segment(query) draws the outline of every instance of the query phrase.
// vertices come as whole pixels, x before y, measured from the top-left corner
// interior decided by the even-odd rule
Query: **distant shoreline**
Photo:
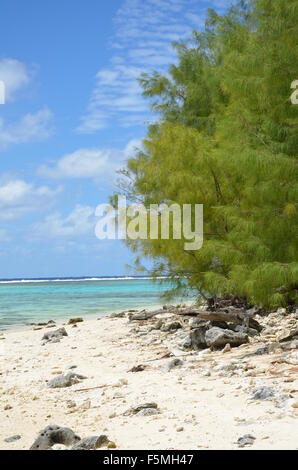
[[[153,276],[104,276],[102,277],[60,277],[38,278],[18,278],[12,279],[6,278],[0,279],[0,284],[7,284],[30,283],[63,282],[86,282],[91,281],[89,282],[100,281],[115,281],[120,280],[118,281],[133,280],[151,280],[158,279],[156,280],[166,279],[170,279],[165,276],[151,277]]]

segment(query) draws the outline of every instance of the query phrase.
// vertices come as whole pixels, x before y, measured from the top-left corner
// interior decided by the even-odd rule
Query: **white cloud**
[[[47,186],[36,186],[19,179],[13,179],[1,182],[0,183],[0,220],[11,220],[25,215],[26,213],[41,209],[52,201],[62,188],[52,189]]]
[[[87,236],[91,234],[95,227],[95,223],[94,209],[89,206],[77,205],[73,211],[69,215],[64,218],[60,213],[56,213],[49,215],[41,222],[34,224],[31,228],[32,235],[36,238],[67,238]]]
[[[110,160],[110,151],[97,149],[80,149],[72,153],[65,155],[59,160],[55,166],[51,167],[44,165],[39,168],[38,173],[41,176],[52,178],[83,178],[97,178],[103,176],[109,170]]]
[[[5,124],[4,120],[0,118],[0,149],[4,149],[11,145],[15,144],[26,143],[30,141],[40,141],[49,137],[51,133],[51,124],[53,116],[51,111],[47,108],[44,108],[35,113],[28,113],[18,121],[11,124]]]
[[[193,29],[199,29],[203,27],[207,8],[214,7],[222,11],[232,2],[228,0],[214,0],[197,2],[197,0],[125,0],[122,6],[118,11],[115,20],[115,31],[112,43],[115,53],[112,57],[109,66],[98,71],[95,80],[95,85],[89,101],[87,109],[77,130],[82,133],[93,133],[108,126],[112,123],[124,127],[142,125],[148,118],[148,105],[142,96],[137,80],[142,72],[150,72],[154,70],[166,72],[169,64],[176,61],[176,54],[171,46],[171,42],[189,38]]]
[[[43,177],[57,179],[83,179],[106,180],[110,180],[118,169],[124,166],[125,161],[135,147],[142,145],[140,141],[135,139],[129,142],[126,147],[122,150],[101,149],[91,148],[80,149],[70,154],[67,154],[61,157],[54,166],[43,165],[38,168],[38,175]]]
[[[0,60],[0,80],[4,82],[5,86],[5,101],[8,102],[14,99],[17,92],[22,88],[28,84],[30,80],[30,75],[26,66],[21,62],[17,60],[9,58],[4,59]]]

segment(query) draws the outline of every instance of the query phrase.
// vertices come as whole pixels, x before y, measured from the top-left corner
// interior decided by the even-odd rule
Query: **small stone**
[[[73,446],[71,450],[95,450],[104,446],[108,445],[109,441],[106,435],[102,435],[100,436],[92,436],[85,439],[81,440]]]
[[[68,446],[76,444],[77,442],[81,440],[80,437],[75,434],[72,430],[68,428],[64,428],[56,425],[50,425],[45,428],[38,436],[29,450],[50,450],[54,444],[62,444]]]
[[[175,368],[181,367],[183,365],[183,361],[178,358],[174,358],[167,363],[165,367],[165,370],[169,372],[170,371]]]
[[[158,410],[158,406],[156,403],[152,402],[148,403],[147,403],[133,407],[127,410],[123,415],[125,416],[129,416],[138,414],[142,411],[146,409],[150,409],[152,412],[153,408],[156,412]]]
[[[45,333],[43,337],[42,336],[42,341],[48,342],[51,343],[55,343],[60,342],[60,341],[64,336],[68,336],[68,335],[64,327],[58,329],[57,330]]]
[[[275,390],[269,387],[259,387],[254,390],[251,397],[252,400],[268,400],[272,399],[275,395]]]
[[[62,388],[69,387],[75,384],[80,383],[80,381],[86,379],[86,377],[75,373],[69,373],[64,376],[62,375],[56,377],[48,382],[47,386],[50,388]]]
[[[116,449],[117,447],[115,443],[111,441],[109,441],[107,445],[107,448],[110,449]]]
[[[182,324],[178,321],[173,321],[175,322],[170,322],[161,327],[161,331],[166,332],[175,331],[179,329],[182,329]]]
[[[256,439],[255,437],[249,434],[248,434],[244,436],[239,438],[237,442],[238,446],[241,448],[246,447],[244,446],[249,446],[253,445]]]
[[[79,317],[75,318],[73,318],[69,319],[68,324],[68,325],[72,325],[83,322],[84,321],[83,318]]]
[[[154,408],[146,408],[141,410],[136,414],[139,416],[151,416],[160,414],[159,410]]]
[[[291,406],[293,407],[291,408],[298,409],[298,400],[294,402],[293,402]]]
[[[15,435],[4,439],[5,442],[7,443],[11,443],[21,439],[21,436],[19,435]]]
[[[228,343],[227,343],[222,352],[225,353],[226,353],[231,351],[231,345]]]
[[[7,411],[12,409],[12,406],[9,404],[8,404],[4,406],[4,411]]]
[[[184,430],[184,428],[182,427],[178,427],[176,430],[176,432],[183,432]]]

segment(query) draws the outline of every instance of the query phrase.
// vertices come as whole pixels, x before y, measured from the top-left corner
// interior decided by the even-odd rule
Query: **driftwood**
[[[242,325],[248,328],[256,329],[259,333],[262,329],[260,324],[256,320],[252,318],[254,312],[249,311],[247,312],[243,309],[238,309],[231,307],[230,308],[213,311],[207,310],[207,311],[194,308],[189,308],[185,307],[181,308],[172,307],[167,309],[161,309],[153,311],[147,311],[145,310],[141,312],[129,315],[129,321],[141,321],[148,320],[158,315],[167,314],[172,314],[182,316],[193,317],[203,321],[223,322],[230,323],[237,325]]]
[[[152,318],[160,314],[171,313],[163,309],[158,309],[160,310],[151,311],[147,311],[145,310],[138,313],[130,314],[128,316],[130,321],[138,321],[147,320]]]
[[[197,309],[191,310],[178,310],[174,313],[181,315],[195,317],[200,320],[205,321],[224,322],[228,323],[232,323],[236,325],[243,325],[256,330],[260,332],[262,329],[261,325],[249,315],[242,311],[235,309],[232,310],[230,309],[218,311],[205,311]]]

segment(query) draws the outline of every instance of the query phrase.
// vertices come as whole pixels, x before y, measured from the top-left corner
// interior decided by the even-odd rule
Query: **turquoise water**
[[[164,281],[160,284],[149,279],[98,279],[96,280],[77,280],[11,281],[0,281],[0,329],[5,329],[17,326],[26,325],[36,322],[63,319],[76,316],[87,316],[104,314],[109,312],[155,305],[162,303],[161,294],[170,288],[169,281]]]

